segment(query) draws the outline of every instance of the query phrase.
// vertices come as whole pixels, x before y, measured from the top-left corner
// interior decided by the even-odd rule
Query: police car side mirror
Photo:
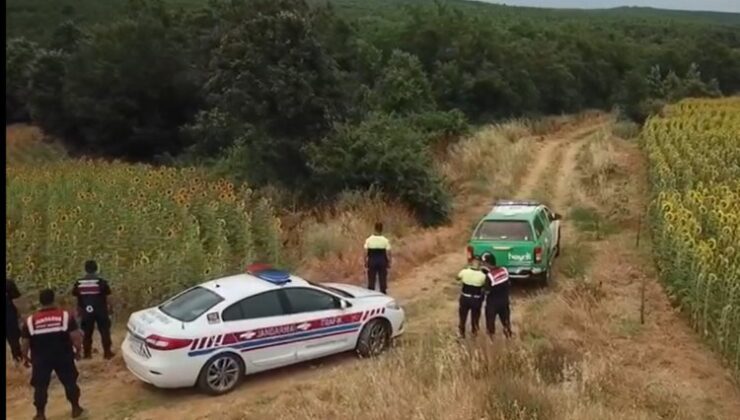
[[[344,310],[350,308],[352,305],[347,301],[343,299],[340,299],[340,308]]]

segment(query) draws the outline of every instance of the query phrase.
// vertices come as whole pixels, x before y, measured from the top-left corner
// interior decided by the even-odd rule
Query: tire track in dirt
[[[544,172],[550,166],[553,156],[553,152],[562,144],[563,140],[562,139],[546,141],[540,151],[538,152],[533,164],[531,165],[531,169],[524,178],[518,191],[514,196],[516,199],[524,199],[531,198],[531,196],[534,192]]]
[[[574,179],[578,153],[584,145],[587,140],[580,140],[569,143],[563,155],[562,162],[553,193],[552,204],[554,211],[559,212],[564,212],[567,208],[576,184]]]

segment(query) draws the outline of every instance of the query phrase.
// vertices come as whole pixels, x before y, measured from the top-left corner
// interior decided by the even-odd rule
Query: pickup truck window
[[[487,220],[480,224],[474,235],[474,239],[491,240],[528,241],[532,240],[532,232],[529,223],[525,221]]]
[[[538,215],[534,220],[533,224],[534,224],[535,231],[538,238],[541,236],[544,230],[544,226],[540,216]]]

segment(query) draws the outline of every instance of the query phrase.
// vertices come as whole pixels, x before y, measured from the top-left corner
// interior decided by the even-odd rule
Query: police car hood
[[[340,283],[322,283],[326,286],[341,290],[348,293],[356,298],[372,298],[385,297],[390,299],[391,298],[380,292],[353,285]]]

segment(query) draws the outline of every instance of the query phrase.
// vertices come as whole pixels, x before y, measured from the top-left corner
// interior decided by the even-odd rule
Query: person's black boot
[[[37,413],[33,419],[34,420],[46,420],[45,414],[42,412],[37,412]]]
[[[108,351],[104,353],[104,359],[108,360],[112,359],[115,355],[115,353],[111,351]]]
[[[84,410],[81,406],[77,405],[72,407],[72,412],[71,417],[73,418],[77,418],[81,416],[83,414]]]

